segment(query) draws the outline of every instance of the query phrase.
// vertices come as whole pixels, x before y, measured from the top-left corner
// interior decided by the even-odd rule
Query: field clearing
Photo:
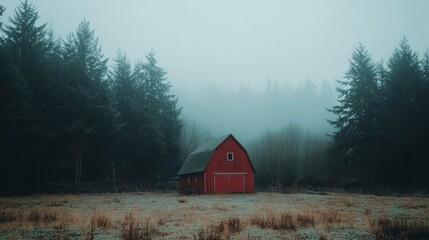
[[[419,226],[421,231],[416,236],[428,237],[429,217],[429,199],[421,197],[396,197],[332,193],[321,195],[297,193],[290,194],[270,193],[183,196],[176,193],[108,193],[104,194],[60,195],[36,195],[24,197],[8,197],[0,198],[0,239],[374,239],[384,223],[392,223],[395,228]]]

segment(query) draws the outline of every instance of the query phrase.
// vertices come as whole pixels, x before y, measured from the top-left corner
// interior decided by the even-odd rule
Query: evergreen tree
[[[427,122],[422,122],[422,113],[427,110],[421,108],[424,101],[424,93],[419,94],[423,88],[422,73],[418,54],[411,49],[407,40],[404,38],[394,52],[388,63],[387,78],[385,88],[386,92],[385,101],[389,132],[390,142],[390,147],[389,151],[391,154],[390,158],[393,169],[391,179],[397,182],[395,184],[412,184],[417,185],[423,173],[421,171],[422,164],[420,162],[425,158],[423,152],[420,152],[420,147],[426,137],[420,134],[426,129]]]
[[[125,54],[119,52],[114,60],[115,64],[110,78],[113,83],[113,87],[115,94],[116,103],[119,114],[119,120],[122,126],[119,137],[117,140],[117,155],[120,160],[120,167],[122,176],[134,178],[137,174],[138,164],[141,160],[142,156],[138,156],[141,151],[142,134],[139,129],[142,118],[142,108],[143,104],[138,101],[137,87],[136,82],[132,68]]]
[[[13,65],[15,65],[26,83],[25,84],[29,94],[29,101],[33,108],[32,114],[25,125],[28,131],[23,135],[21,139],[26,145],[25,149],[21,155],[20,159],[25,162],[23,170],[23,175],[27,177],[34,175],[35,179],[36,187],[40,187],[40,179],[43,162],[49,158],[49,141],[52,136],[46,113],[50,111],[50,80],[45,74],[49,71],[46,67],[46,58],[49,47],[47,36],[46,23],[39,25],[37,23],[39,16],[37,11],[34,6],[27,1],[23,1],[15,11],[15,15],[10,19],[10,23],[3,29],[6,37],[5,43],[8,53]],[[30,182],[28,180],[23,181]]]
[[[24,138],[29,129],[26,125],[33,114],[33,109],[30,102],[30,95],[28,89],[27,84],[18,67],[13,64],[9,51],[4,42],[0,42],[0,131],[0,152],[2,152],[2,156],[0,159],[0,189],[9,190],[22,186],[22,175],[21,170],[27,163],[25,158],[26,142]]]
[[[139,63],[136,67],[136,74],[139,94],[144,107],[143,109],[144,115],[141,128],[140,128],[144,135],[144,142],[145,156],[144,160],[146,168],[150,172],[166,173],[173,174],[178,167],[179,144],[180,130],[182,126],[179,116],[181,110],[177,108],[177,97],[170,94],[171,83],[167,82],[166,73],[164,69],[159,67],[155,58],[155,53],[151,52],[146,57],[148,63]]]
[[[420,129],[419,133],[418,144],[418,161],[417,166],[419,169],[418,176],[419,174],[419,184],[426,184],[426,188],[429,184],[429,176],[424,169],[429,169],[429,158],[425,157],[427,154],[427,136],[429,136],[429,110],[428,112],[429,106],[429,50],[426,50],[423,57],[422,66],[422,87],[420,88],[419,95],[418,99],[419,103],[418,111],[419,115],[419,123],[417,127]]]
[[[0,18],[1,18],[5,10],[4,6],[0,5]],[[0,29],[2,29],[2,26],[3,22],[4,21],[0,20]]]
[[[88,21],[82,21],[79,25],[75,33],[70,34],[64,45],[63,56],[65,63],[65,76],[63,97],[65,98],[61,107],[61,112],[63,123],[65,133],[69,136],[74,149],[75,161],[75,183],[80,183],[82,176],[83,158],[92,159],[86,164],[88,169],[94,171],[92,177],[101,176],[100,165],[103,166],[103,158],[107,158],[107,144],[115,131],[117,114],[112,102],[112,95],[105,77],[107,69],[107,59],[104,58],[96,37],[95,39],[94,30],[90,29]]]
[[[338,116],[337,119],[329,122],[337,129],[333,135],[334,142],[332,150],[335,155],[344,160],[352,167],[358,171],[355,174],[359,177],[367,177],[372,184],[375,179],[375,166],[377,147],[377,140],[378,116],[380,111],[379,94],[379,89],[377,84],[376,67],[372,60],[370,55],[364,46],[359,45],[352,54],[352,58],[350,62],[350,67],[345,76],[346,80],[337,82],[342,86],[336,89],[339,93],[339,104],[328,110]]]

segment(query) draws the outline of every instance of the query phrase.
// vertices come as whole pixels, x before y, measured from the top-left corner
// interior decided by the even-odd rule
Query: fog
[[[215,136],[233,133],[241,139],[248,140],[257,136],[265,130],[279,128],[291,122],[297,123],[318,133],[326,133],[331,130],[325,119],[330,117],[323,108],[335,105],[336,94],[334,90],[335,80],[342,78],[348,66],[348,59],[359,42],[364,43],[377,61],[389,55],[405,35],[417,52],[424,52],[429,34],[427,30],[429,2],[425,1],[232,1],[89,1],[81,0],[69,1],[36,0],[31,1],[39,12],[41,22],[47,22],[63,40],[69,33],[74,31],[81,20],[89,20],[99,38],[105,56],[113,58],[119,49],[126,53],[132,63],[142,58],[153,49],[160,65],[164,67],[173,86],[173,92],[179,96],[179,105],[183,107],[182,116],[186,121],[195,123]],[[11,16],[19,1],[6,0],[1,2],[6,8],[5,16]]]
[[[334,90],[331,85],[325,80],[320,87],[316,86],[313,81],[307,80],[295,88],[289,85],[274,81],[267,80],[265,88],[263,92],[249,85],[241,85],[238,90],[226,88],[222,88],[214,84],[209,85],[201,91],[182,95],[180,100],[183,104],[183,115],[186,121],[194,122],[204,128],[209,130],[211,135],[222,133],[233,133],[246,143],[258,136],[266,130],[276,130],[288,124],[297,123],[302,127],[307,128],[315,133],[322,134],[328,133],[332,130],[326,120],[328,118],[332,118],[324,108],[331,107],[335,102]]]

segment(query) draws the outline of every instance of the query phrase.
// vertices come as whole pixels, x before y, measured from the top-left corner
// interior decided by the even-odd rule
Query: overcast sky
[[[262,95],[269,80],[278,82],[281,87],[285,83],[299,89],[309,78],[319,87],[323,80],[331,83],[343,77],[349,65],[348,59],[359,42],[367,46],[375,61],[389,58],[401,39],[406,36],[414,50],[421,54],[429,47],[429,0],[402,1],[390,0],[287,1],[215,0],[210,1],[196,0],[159,0],[153,1],[131,0],[127,1],[107,0],[32,0],[40,14],[40,22],[48,22],[54,29],[57,35],[64,39],[69,33],[74,31],[83,19],[89,20],[99,39],[106,57],[114,58],[118,49],[126,53],[132,62],[145,59],[145,55],[153,49],[160,65],[166,69],[169,79],[173,85],[173,92],[179,96],[179,105],[183,106],[182,117],[188,121],[193,122],[217,136],[233,133],[241,139],[250,140],[269,129],[278,129],[292,121],[314,132],[329,132],[331,128],[325,119],[330,117],[324,109],[335,104],[335,94],[315,98],[301,90],[281,98],[282,103],[264,99]],[[5,16],[11,16],[19,1],[13,0],[1,0],[7,9]],[[242,87],[251,91],[244,95],[238,91]]]
[[[147,1],[135,0],[129,1],[107,0],[32,0],[39,12],[41,21],[50,23],[58,35],[63,38],[76,29],[79,22],[85,18],[90,21],[98,36],[104,52],[107,57],[113,58],[118,49],[123,50],[133,62],[138,59],[142,59],[152,49],[156,51],[159,63],[168,71],[170,81],[180,89],[216,82],[223,87],[238,88],[240,84],[250,84],[255,88],[264,88],[267,79],[296,85],[309,78],[317,83],[324,79],[329,81],[341,78],[348,67],[348,60],[353,49],[361,42],[366,45],[376,60],[389,57],[404,35],[408,38],[413,49],[421,53],[429,46],[429,33],[428,29],[429,17],[429,1],[422,0],[406,1],[387,0],[383,1],[366,0],[346,1],[239,1],[200,1],[169,1],[165,0]],[[17,5],[18,0],[2,0],[1,4],[7,8],[5,15],[10,16]]]

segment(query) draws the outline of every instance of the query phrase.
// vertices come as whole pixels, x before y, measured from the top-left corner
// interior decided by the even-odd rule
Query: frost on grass
[[[395,229],[404,228],[410,235],[412,231],[399,221],[378,221],[383,215],[388,219],[397,217],[404,221],[427,221],[429,200],[421,197],[384,197],[365,195],[330,194],[326,195],[262,193],[250,194],[182,196],[174,193],[129,193],[125,194],[113,193],[112,194],[66,195],[38,195],[27,197],[0,198],[0,235],[6,239],[28,239],[34,238],[57,239],[110,239],[132,239],[138,237],[149,239],[191,239],[195,238],[206,239],[211,237],[221,239],[281,239],[285,237],[295,239],[321,239],[374,238],[378,233],[374,227],[378,225],[380,233],[395,234]]]

